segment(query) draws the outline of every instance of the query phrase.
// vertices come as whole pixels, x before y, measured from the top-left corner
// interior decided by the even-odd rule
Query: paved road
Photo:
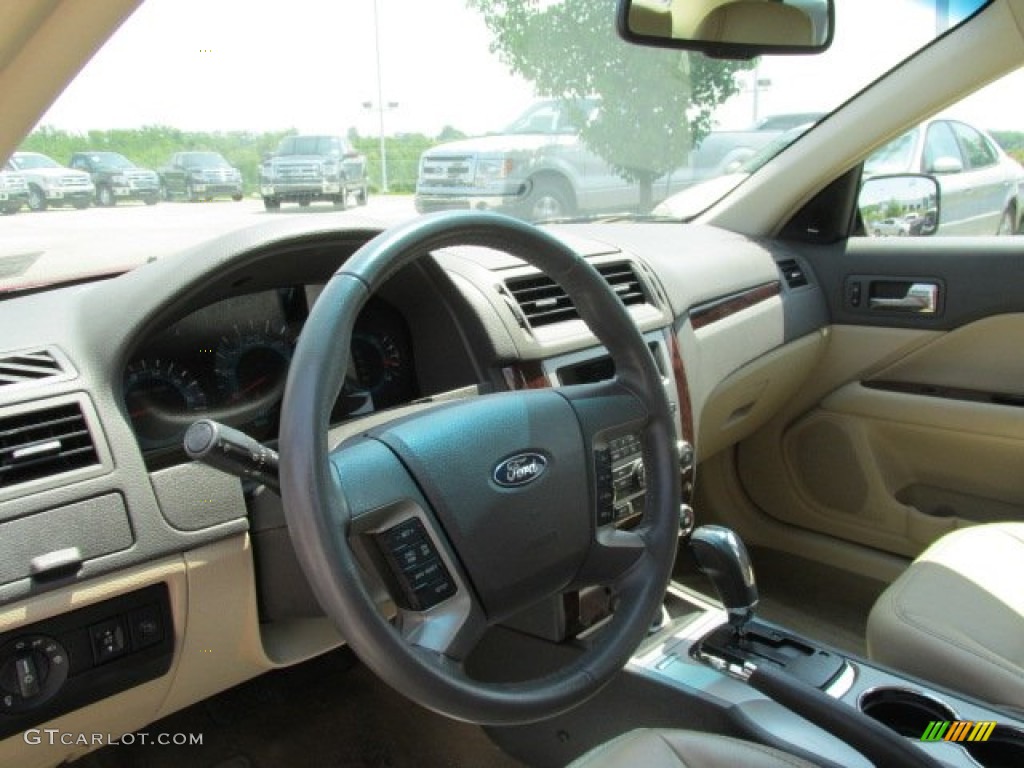
[[[81,211],[69,208],[52,209],[35,214],[24,208],[17,215],[0,217],[0,287],[50,280],[59,277],[134,265],[169,254],[224,233],[281,217],[318,216],[371,220],[385,226],[407,219],[415,215],[411,196],[372,196],[367,206],[336,212],[331,205],[322,203],[303,208],[287,204],[279,212],[266,212],[259,199],[247,199],[240,202],[220,201],[205,203],[162,202],[153,207],[139,203],[124,203],[114,208],[93,208]]]

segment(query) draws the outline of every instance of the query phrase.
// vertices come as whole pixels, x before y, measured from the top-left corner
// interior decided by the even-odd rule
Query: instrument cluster
[[[241,430],[263,442],[277,437],[281,403],[294,349],[317,290],[312,286],[293,286],[226,299],[196,311],[145,342],[129,362],[123,374],[123,400],[138,441],[146,453],[178,452],[184,432],[195,419],[211,418]],[[331,415],[333,422],[408,402],[419,396],[409,329],[399,310],[376,297],[369,302],[357,321],[351,343],[346,381]]]

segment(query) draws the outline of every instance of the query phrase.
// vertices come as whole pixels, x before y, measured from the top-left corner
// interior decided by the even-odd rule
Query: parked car
[[[78,151],[71,156],[70,167],[89,173],[96,190],[96,204],[103,207],[111,207],[117,204],[118,200],[142,200],[148,205],[155,205],[160,197],[160,178],[155,171],[139,167],[123,155],[114,151]]]
[[[938,229],[924,228],[930,234],[958,235],[1020,232],[1024,222],[1024,167],[1007,155],[987,133],[964,122],[945,118],[936,118],[925,122],[884,145],[869,156],[863,167],[864,177],[911,173],[932,174],[938,179],[942,211]],[[687,219],[700,213],[742,182],[812,126],[803,125],[786,132],[733,173],[710,179],[673,195],[656,208],[656,213]],[[914,222],[902,215],[898,217],[882,217],[865,222],[866,232],[876,236],[892,235],[902,236],[919,234],[925,219]]]
[[[28,191],[28,186],[23,176],[8,162],[0,168],[0,213],[11,214],[18,212],[23,205],[27,204],[29,196]]]
[[[163,198],[169,200],[180,197],[187,201],[211,200],[217,197],[228,197],[239,202],[243,197],[243,179],[240,171],[228,163],[220,153],[208,151],[185,151],[176,153],[171,157],[167,164],[158,170]]]
[[[884,174],[921,173],[935,175],[939,181],[942,211],[937,234],[960,235],[997,233],[1007,235],[1019,232],[1024,221],[1024,168],[1006,153],[985,131],[963,121],[945,117],[939,117],[925,122],[883,146],[864,162],[865,177]]]
[[[367,205],[369,184],[367,174],[366,158],[354,149],[344,137],[333,135],[297,135],[284,138],[273,154],[265,158],[260,168],[260,190],[266,210],[278,210],[283,202],[294,202],[307,207],[311,202],[323,200],[333,202],[338,209],[346,208],[349,195],[353,195],[358,205]]]
[[[872,222],[866,222],[868,228],[874,236],[906,236],[910,234],[911,230],[911,222],[904,217],[898,218],[891,217]]]
[[[804,113],[782,113],[764,118],[751,130],[720,130],[712,131],[700,141],[690,154],[686,169],[683,173],[684,186],[723,176],[752,170],[779,151],[822,117],[821,113],[808,112]]]
[[[11,166],[21,174],[28,186],[28,207],[34,211],[44,211],[50,206],[72,205],[79,210],[90,206],[94,196],[95,189],[89,174],[64,167],[46,155],[33,152],[15,152],[9,161]]]

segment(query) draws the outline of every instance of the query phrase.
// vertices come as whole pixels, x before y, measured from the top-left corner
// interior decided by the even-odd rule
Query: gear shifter
[[[721,526],[707,525],[696,528],[690,537],[689,544],[700,570],[710,578],[728,614],[728,620],[737,635],[743,635],[745,626],[752,616],[758,601],[758,593],[752,564],[742,540],[731,530]]]

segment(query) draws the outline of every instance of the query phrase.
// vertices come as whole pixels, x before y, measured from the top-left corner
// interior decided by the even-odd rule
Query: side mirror
[[[963,164],[961,159],[950,156],[940,156],[932,163],[929,172],[937,174],[945,174],[958,173],[963,171]]]
[[[748,59],[764,54],[812,54],[824,52],[831,44],[834,34],[834,0],[728,0],[722,3],[711,0],[619,0],[617,25],[620,36],[627,41],[642,45],[697,50],[713,57]]]
[[[876,237],[897,236],[925,236],[935,234],[940,222],[940,188],[938,182],[933,176],[907,174],[906,175],[876,176],[862,181],[858,204],[861,216],[867,235]]]

